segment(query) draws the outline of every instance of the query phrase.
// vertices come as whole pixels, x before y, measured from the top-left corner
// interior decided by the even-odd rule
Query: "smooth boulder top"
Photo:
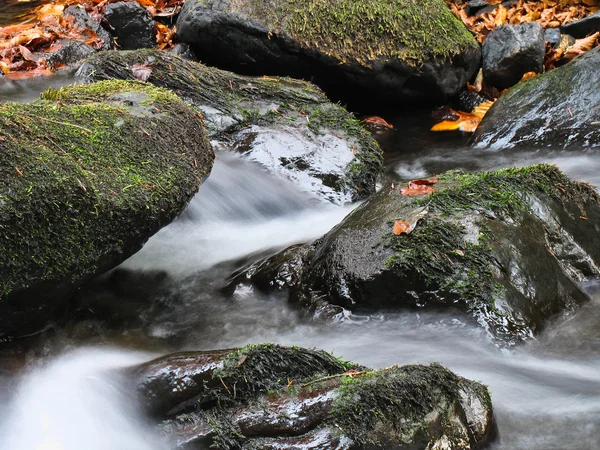
[[[317,0],[274,0],[266,2],[257,0],[208,1],[187,1],[177,22],[179,40],[192,45],[203,61],[237,72],[253,74],[273,74],[307,78],[316,77],[322,86],[356,88],[352,95],[376,95],[377,100],[397,101],[408,97],[434,97],[438,99],[455,94],[471,76],[479,65],[480,55],[479,45],[461,22],[456,19],[442,0],[398,0],[390,1],[340,0],[329,2]]]
[[[600,46],[579,56],[564,66],[517,84],[497,100],[474,133],[471,142],[475,147],[496,149],[519,148],[527,149],[536,148],[573,149],[588,148],[597,148],[600,144],[600,91],[598,87],[600,83]]]
[[[83,281],[114,267],[138,250],[150,236],[173,220],[186,206],[212,168],[214,154],[196,111],[172,93],[137,82],[109,81],[85,86],[81,85],[45,91],[39,100],[29,104],[0,103],[0,253],[3,258],[0,262],[0,336],[6,333],[20,333],[38,319],[47,320],[45,309],[66,301],[68,292]]]

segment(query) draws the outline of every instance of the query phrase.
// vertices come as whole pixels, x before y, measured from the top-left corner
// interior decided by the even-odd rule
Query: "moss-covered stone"
[[[278,280],[277,271],[294,274],[286,286],[291,289],[291,299],[323,314],[323,302],[361,312],[400,308],[458,308],[466,311],[503,343],[512,344],[528,338],[540,330],[552,315],[577,306],[588,298],[578,285],[583,280],[594,278],[600,274],[600,244],[596,238],[600,216],[600,200],[594,188],[585,183],[571,181],[554,166],[542,165],[531,167],[470,174],[453,171],[440,176],[433,194],[420,197],[401,196],[397,189],[384,188],[310,248],[303,247],[286,253],[287,259],[276,258],[262,262],[247,273],[261,283],[264,271]],[[416,227],[409,235],[393,235],[394,220],[416,221]],[[339,310],[328,308],[335,314]]]
[[[143,403],[156,413],[158,408],[166,418],[158,426],[178,448],[213,447],[227,449],[316,448],[324,449],[397,448],[425,449],[430,448],[476,449],[494,439],[495,426],[489,393],[483,385],[461,378],[439,365],[392,367],[380,370],[374,370],[341,360],[321,351],[270,344],[259,344],[237,349],[203,352],[189,352],[165,356],[133,369],[136,384]]]
[[[326,86],[337,84],[358,86],[377,93],[378,100],[387,95],[397,101],[400,96],[417,94],[422,96],[451,95],[461,88],[476,68],[480,54],[477,42],[461,22],[457,20],[442,0],[396,0],[390,1],[338,0],[325,2],[320,0],[234,0],[222,1],[205,0],[187,2],[177,22],[179,40],[193,45],[203,59],[229,69],[254,74],[283,74],[307,78],[315,76]]]
[[[33,311],[44,310],[45,302],[86,279],[110,269],[135,252],[151,235],[178,215],[210,172],[214,156],[200,119],[189,106],[167,91],[137,82],[107,81],[87,86],[74,86],[45,92],[40,99],[30,104],[0,104],[0,252],[2,256],[0,275],[0,295],[3,317],[15,323],[0,325],[0,336],[23,325],[6,311],[27,306]],[[33,316],[23,321],[37,322]]]
[[[208,67],[165,52],[150,50],[131,52],[102,52],[88,59],[79,72],[81,76],[95,81],[110,79],[135,79],[131,69],[134,64],[148,64],[153,68],[148,82],[169,89],[202,110],[209,133],[227,148],[234,148],[260,163],[270,170],[300,183],[300,187],[315,190],[318,196],[338,203],[363,198],[375,192],[376,179],[382,170],[382,152],[373,137],[359,125],[358,120],[341,106],[331,103],[317,87],[308,82],[276,77],[248,77]],[[270,141],[278,138],[286,141],[286,147]],[[305,174],[309,181],[305,182]]]

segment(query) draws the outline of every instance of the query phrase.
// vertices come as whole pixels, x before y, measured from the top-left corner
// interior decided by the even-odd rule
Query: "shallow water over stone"
[[[499,424],[501,440],[494,450],[536,449],[587,450],[596,448],[600,409],[600,290],[596,283],[587,284],[593,300],[579,310],[560,319],[535,341],[514,351],[501,351],[490,342],[485,334],[468,320],[432,313],[384,313],[369,317],[350,315],[335,325],[307,322],[279,296],[264,296],[248,288],[239,288],[230,297],[221,293],[234,269],[285,246],[318,238],[338,222],[352,209],[317,202],[303,194],[301,187],[272,177],[256,165],[233,153],[222,152],[208,181],[183,215],[152,238],[144,248],[114,272],[84,288],[69,326],[44,336],[26,352],[8,348],[0,353],[0,404],[8,405],[0,418],[0,449],[20,450],[40,448],[45,450],[87,448],[98,450],[129,448],[148,450],[168,449],[169,445],[156,439],[125,392],[114,370],[171,351],[189,349],[217,349],[264,341],[322,348],[350,360],[379,368],[395,364],[440,362],[461,375],[489,385]],[[426,118],[397,119],[398,132],[380,138],[387,148],[387,177],[396,182],[456,168],[469,170],[488,169],[552,161],[573,177],[600,184],[600,161],[593,152],[488,152],[469,149],[461,136],[446,137],[429,133]]]

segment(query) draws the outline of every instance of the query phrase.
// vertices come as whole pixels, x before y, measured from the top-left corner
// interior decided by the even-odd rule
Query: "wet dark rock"
[[[177,22],[178,39],[191,45],[204,62],[235,72],[256,75],[282,75],[314,80],[329,92],[352,101],[363,101],[380,106],[382,102],[390,104],[416,97],[438,100],[454,95],[477,70],[480,59],[479,46],[467,29],[451,13],[442,0],[426,0],[416,3],[407,0],[373,1],[358,0],[349,7],[349,3],[312,0],[299,4],[278,0],[268,4],[254,0],[232,1],[211,0],[200,2],[192,1],[185,4]]]
[[[355,118],[343,108],[330,102],[320,89],[310,83],[286,78],[268,77],[264,78],[243,76],[205,66],[168,53],[152,50],[142,50],[133,52],[113,52],[99,53],[88,59],[80,69],[79,74],[88,79],[135,79],[130,67],[134,64],[148,64],[153,68],[148,82],[171,90],[195,105],[203,112],[206,125],[217,146],[236,150],[249,159],[258,162],[268,170],[298,184],[300,188],[319,198],[338,203],[364,198],[375,191],[376,180],[382,170],[382,153],[377,143]]]
[[[46,57],[47,66],[54,68],[57,64],[72,65],[88,57],[96,52],[94,48],[84,43],[73,40],[62,40],[58,42],[62,48]]]
[[[562,27],[561,28],[562,33],[567,34],[574,37],[578,39],[583,38],[589,35],[600,31],[600,11],[599,11],[584,18],[570,23]]]
[[[577,307],[588,299],[579,282],[600,276],[600,244],[595,237],[599,230],[600,200],[594,188],[584,183],[574,183],[552,166],[534,166],[529,168],[474,174],[450,172],[440,177],[434,195],[422,197],[406,197],[386,187],[353,212],[339,225],[309,248],[302,247],[258,264],[247,271],[247,280],[272,278],[280,289],[289,289],[291,300],[327,316],[341,313],[340,308],[365,313],[398,308],[461,310],[472,316],[501,343],[510,345],[529,338],[539,332],[553,315]],[[409,221],[419,219],[416,228],[408,235],[395,236],[391,231],[395,220]],[[327,304],[339,307],[329,310],[323,309]],[[294,274],[288,280],[284,273]]]
[[[0,107],[0,254],[0,338],[27,335],[57,317],[77,285],[114,267],[140,249],[149,237],[180,214],[211,170],[214,154],[195,110],[167,91],[139,83],[109,81],[86,86],[47,90],[39,100],[30,104],[3,103]]]
[[[114,37],[119,48],[123,50],[133,50],[143,48],[153,48],[156,44],[154,22],[150,13],[137,2],[118,2],[116,3],[109,3],[106,8],[104,19],[110,32]]]
[[[466,11],[467,15],[471,16],[473,15],[483,8],[490,6],[490,5],[487,1],[483,0],[471,0],[467,2],[467,4]]]
[[[561,37],[562,35],[561,30],[558,28],[547,28],[544,33],[544,37],[545,41],[551,44],[553,48],[554,48],[558,47],[561,41]]]
[[[484,78],[487,83],[499,89],[507,88],[517,83],[525,73],[532,71],[538,73],[542,71],[545,51],[544,30],[539,23],[534,22],[517,25],[504,25],[497,27],[487,35],[482,45],[483,69]]]
[[[340,360],[322,351],[266,344],[228,350],[180,353],[166,356],[131,369],[130,375],[142,402],[160,421],[159,428],[176,448],[269,449],[349,449],[370,448],[427,449],[436,448],[469,449],[482,448],[494,439],[496,428],[489,395],[485,386],[457,376],[440,365],[392,367],[380,370],[373,370]]]
[[[103,40],[103,44],[100,50],[109,50],[113,48],[113,40],[111,34],[101,26],[100,22],[97,21],[90,17],[83,6],[77,5],[73,5],[65,8],[63,15],[66,16],[71,16],[75,19],[75,24],[80,28],[84,29],[89,28]]]
[[[518,84],[505,94],[495,103],[473,135],[472,144],[477,147],[508,148],[522,148],[526,149],[550,147],[559,148],[594,148],[600,146],[600,94],[597,87],[600,83],[600,73],[597,68],[600,63],[600,48],[596,48],[578,57],[566,65]]]

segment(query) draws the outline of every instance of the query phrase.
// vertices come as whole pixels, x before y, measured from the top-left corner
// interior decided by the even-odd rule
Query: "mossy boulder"
[[[288,448],[353,449],[371,448],[392,449],[424,449],[438,448],[469,449],[482,448],[494,438],[496,429],[489,393],[483,385],[460,377],[439,365],[392,367],[380,370],[374,370],[338,359],[322,351],[260,343],[237,349],[200,352],[188,352],[168,355],[134,368],[129,372],[141,401],[159,422],[158,427],[175,448],[266,449]]]
[[[440,99],[456,94],[478,67],[480,56],[480,46],[460,21],[456,19],[442,0],[337,0],[333,1],[311,0],[200,0],[187,1],[177,21],[178,39],[191,45],[204,62],[237,72],[258,75],[283,75],[316,80],[327,90],[331,88],[346,99],[369,97],[370,104],[389,103],[416,97]]]
[[[151,235],[170,222],[184,209],[212,168],[214,155],[198,113],[168,91],[137,82],[107,81],[87,86],[74,86],[45,92],[38,101],[28,104],[0,103],[0,265],[0,338],[27,333],[42,323],[52,319],[54,310],[66,301],[69,292],[82,282],[115,266],[138,250]]]
[[[400,308],[419,309],[445,309],[464,318],[471,316],[503,344],[511,345],[535,335],[554,314],[577,307],[588,299],[579,282],[600,276],[600,243],[596,237],[600,229],[600,198],[593,187],[585,183],[571,181],[554,166],[541,165],[532,167],[469,174],[452,171],[441,176],[433,194],[417,197],[405,197],[396,190],[386,187],[347,217],[343,222],[314,244],[297,247],[258,263],[234,280],[234,284],[249,278],[260,288],[268,290],[280,285],[291,290],[291,299],[321,315],[331,316],[342,313],[344,309],[366,313]],[[394,235],[393,230],[395,220],[417,223],[411,234]]]
[[[132,68],[136,64],[145,64],[152,68],[148,82],[169,89],[199,108],[203,112],[206,125],[212,138],[218,142],[217,147],[242,152],[248,159],[258,162],[268,170],[298,184],[300,188],[320,198],[337,203],[360,199],[374,193],[376,180],[382,170],[382,153],[377,143],[352,115],[343,108],[330,102],[318,87],[307,82],[275,77],[248,77],[208,67],[166,52],[150,50],[131,52],[105,52],[94,55],[79,69],[79,75],[90,80],[117,79],[135,79]]]
[[[472,137],[472,143],[475,147],[500,149],[509,148],[521,148],[527,150],[534,148],[550,148],[568,149],[595,148],[600,146],[600,94],[598,88],[600,81],[600,74],[597,69],[600,62],[600,48],[595,48],[576,58],[568,64],[520,83],[501,96],[486,115]]]

